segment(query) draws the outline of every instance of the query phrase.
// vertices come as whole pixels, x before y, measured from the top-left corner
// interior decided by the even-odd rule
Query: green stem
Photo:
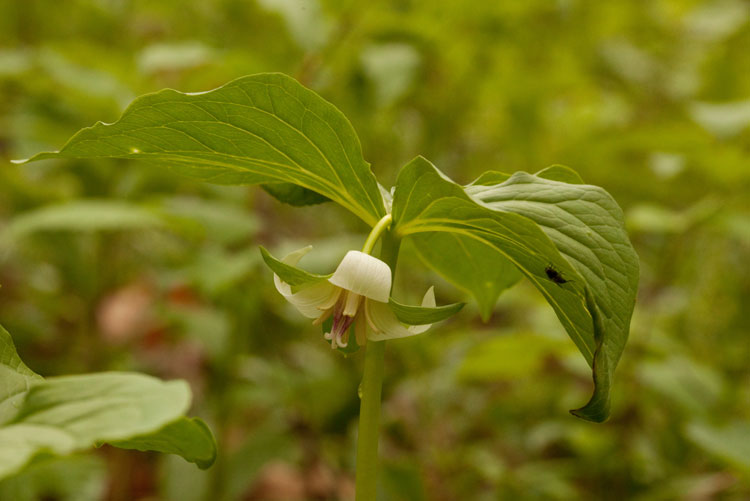
[[[356,465],[356,501],[375,501],[377,493],[378,459],[378,448],[382,386],[384,367],[385,341],[375,342],[369,341],[366,346],[364,369],[361,387],[361,400]],[[400,241],[390,232],[385,232],[383,236],[380,258],[390,266],[393,275],[395,272],[399,250]],[[375,229],[385,220],[381,220],[372,231],[371,236],[375,233]],[[389,218],[383,229],[391,222]],[[374,240],[370,246],[370,250],[374,244]]]
[[[390,226],[392,219],[391,213],[387,215],[380,219],[372,229],[366,240],[364,245],[361,251],[366,254],[370,254],[374,246],[378,239],[385,230]]]

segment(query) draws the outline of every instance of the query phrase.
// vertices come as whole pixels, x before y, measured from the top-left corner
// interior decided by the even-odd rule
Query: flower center
[[[359,311],[359,307],[363,300],[363,296],[347,290],[343,290],[333,309],[333,322],[331,331],[323,336],[330,341],[332,349],[339,347],[345,347],[348,345],[349,333],[349,329],[354,322]]]

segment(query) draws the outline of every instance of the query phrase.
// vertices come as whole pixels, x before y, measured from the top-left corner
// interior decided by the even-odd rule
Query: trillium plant
[[[488,171],[467,185],[457,184],[424,157],[415,158],[401,169],[394,187],[387,189],[376,180],[351,123],[333,105],[284,74],[262,74],[240,78],[210,92],[182,93],[169,89],[137,98],[114,124],[98,123],[75,134],[59,151],[41,153],[20,163],[49,159],[116,158],[142,161],[208,182],[223,184],[258,184],[279,200],[300,207],[331,201],[354,214],[371,230],[361,249],[351,249],[330,275],[313,274],[297,266],[311,246],[277,259],[261,247],[262,258],[273,272],[276,290],[303,315],[321,328],[324,341],[339,352],[365,351],[356,464],[356,493],[359,501],[376,499],[380,403],[386,341],[425,333],[431,325],[457,313],[464,304],[436,305],[433,287],[427,291],[421,305],[403,305],[390,296],[401,243],[409,239],[426,267],[438,273],[475,300],[482,316],[488,318],[501,292],[525,277],[543,296],[592,370],[593,395],[585,405],[570,412],[583,419],[600,423],[609,417],[609,395],[613,374],[625,346],[638,283],[638,260],[624,228],[622,210],[603,188],[586,184],[571,168],[553,165],[536,173]],[[213,454],[206,426],[181,416],[186,407],[185,387],[181,398],[159,401],[164,417],[129,431],[124,423],[113,422],[111,431],[54,447],[38,436],[23,443],[26,459],[17,461],[16,469],[40,450],[64,452],[107,441],[116,445],[178,453],[204,467],[210,465]],[[0,413],[0,440],[9,427],[29,426],[27,407],[34,405],[34,396],[50,385],[73,384],[68,381],[41,382],[14,359],[1,361],[17,368],[19,389],[13,397],[20,412]],[[169,384],[130,374],[139,384],[165,393]],[[72,385],[68,398],[82,398]],[[117,382],[125,389],[127,385],[121,374]],[[176,434],[175,425],[190,431]]]

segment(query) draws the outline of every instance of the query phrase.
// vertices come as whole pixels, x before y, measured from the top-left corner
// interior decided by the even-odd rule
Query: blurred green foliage
[[[750,6],[741,0],[447,2],[321,0],[231,0],[164,2],[114,0],[0,1],[0,321],[13,335],[21,356],[34,371],[50,375],[127,368],[190,381],[197,400],[194,412],[210,422],[222,447],[217,466],[203,473],[180,459],[105,448],[90,455],[44,462],[0,486],[0,499],[30,499],[56,494],[59,499],[350,499],[361,357],[332,354],[318,332],[286,306],[260,264],[259,243],[278,253],[314,242],[320,271],[330,269],[349,248],[361,246],[363,224],[328,204],[304,211],[280,204],[259,189],[207,186],[126,161],[54,161],[19,167],[8,160],[59,147],[73,132],[98,120],[113,121],[134,96],[166,87],[202,92],[245,74],[282,70],[324,95],[350,118],[380,181],[391,184],[399,167],[421,153],[459,182],[467,183],[486,170],[534,172],[555,163],[573,166],[587,182],[605,187],[626,211],[631,236],[641,258],[642,284],[629,341],[614,385],[612,420],[600,426],[567,415],[591,392],[588,372],[540,295],[524,282],[503,294],[489,323],[481,323],[475,304],[424,336],[390,343],[385,386],[382,490],[385,499],[745,499],[750,497],[750,267]],[[406,246],[395,295],[413,301],[428,283],[438,281],[438,303],[464,300],[460,292],[426,272]]]

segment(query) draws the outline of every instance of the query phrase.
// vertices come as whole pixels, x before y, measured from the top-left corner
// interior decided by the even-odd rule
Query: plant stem
[[[363,247],[362,252],[366,254],[370,254],[377,240],[390,225],[392,220],[392,214],[388,214],[380,219],[372,229]],[[393,273],[393,265],[391,268]]]
[[[361,387],[361,401],[356,463],[356,501],[375,501],[377,493],[378,461],[378,449],[382,385],[384,368],[385,341],[376,342],[368,341],[366,348],[363,377]],[[395,273],[399,250],[400,242],[392,232],[384,232],[383,237],[380,258],[390,266],[392,275]],[[389,219],[384,226],[390,223]]]

